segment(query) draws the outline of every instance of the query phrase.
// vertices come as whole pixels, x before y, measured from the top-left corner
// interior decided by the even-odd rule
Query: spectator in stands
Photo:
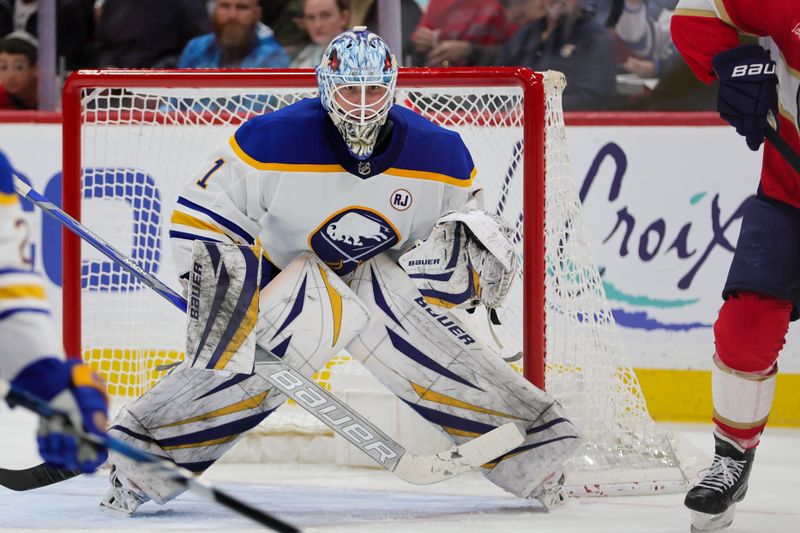
[[[303,17],[303,0],[260,0],[262,11],[262,22],[273,30],[276,39],[283,46],[290,58],[294,58],[310,41],[304,26]]]
[[[679,54],[675,54],[663,62],[658,83],[653,89],[647,89],[640,93],[619,102],[616,108],[626,110],[696,111],[716,111],[718,79],[709,85],[699,81]]]
[[[38,0],[14,0],[13,15],[13,19],[14,31],[24,31],[32,35],[37,35],[38,26],[38,17],[37,19],[38,4]]]
[[[26,32],[19,31],[10,33],[0,41],[0,95],[0,110],[21,110],[36,109],[38,104],[38,43],[36,38]]]
[[[466,61],[466,65],[477,66],[484,66],[495,65],[498,59],[504,45],[510,39],[506,39],[504,42],[497,44],[482,44],[475,42],[469,42],[469,50]],[[505,18],[509,21],[510,26],[513,31],[512,36],[520,28],[531,22],[528,12],[523,8],[526,0],[497,0],[498,4],[503,8]],[[449,64],[451,64],[449,58],[445,58]]]
[[[99,0],[97,26],[96,24],[97,61],[98,67],[139,68],[174,68],[177,64],[181,51],[190,39],[209,30],[209,21],[205,0]]]
[[[672,9],[661,8],[654,16],[648,13],[653,12],[648,8],[654,3],[641,0],[624,0],[624,7],[614,27],[617,35],[625,47],[626,52],[621,66],[628,72],[635,74],[641,78],[657,78],[662,72],[662,65],[676,52],[670,36],[670,23],[673,11]]]
[[[56,0],[56,28],[57,52],[60,66],[62,59],[66,70],[72,70],[84,67],[90,67],[94,65],[94,51],[91,43],[94,30],[94,5],[96,0]],[[38,0],[0,0],[0,37],[14,31],[25,31],[35,37],[38,37]]]
[[[495,61],[497,65],[522,66],[538,70],[552,69],[565,73],[567,85],[563,95],[563,109],[568,110],[593,110],[606,108],[615,100],[616,90],[617,52],[613,36],[603,25],[596,21],[594,15],[583,11],[582,0],[521,0],[520,7],[526,20],[531,21],[520,28],[505,46]]]
[[[503,5],[497,0],[431,0],[425,13],[411,38],[415,49],[415,64],[430,66],[458,66],[472,63],[470,56],[474,46],[494,47],[497,52],[501,46],[513,34],[514,28],[507,17]]]
[[[322,55],[330,42],[347,28],[349,17],[349,0],[303,0],[303,19],[305,28],[311,40],[309,44],[301,50],[291,63],[292,68],[313,68],[319,65]]]
[[[414,52],[414,46],[410,37],[419,24],[422,16],[422,11],[418,3],[414,0],[400,0],[402,52],[396,54],[398,59],[401,63]],[[365,26],[374,32],[385,35],[385,29],[379,28],[378,5],[378,0],[351,0],[350,5],[351,18],[350,26]]]
[[[642,80],[641,91],[631,91],[631,79],[629,75],[621,84],[618,76],[618,86],[620,94],[630,92],[625,98],[621,98],[615,107],[627,110],[714,110],[716,105],[716,81],[711,87],[699,82],[679,54],[675,53],[675,48],[672,42],[669,26],[677,0],[613,0],[608,26],[613,27],[622,48],[620,68]],[[612,4],[611,0],[589,0],[597,3],[599,8],[604,8],[604,3]],[[648,80],[657,80],[655,86]]]
[[[0,0],[0,37],[4,36],[10,33],[14,30],[13,11],[13,0]]]
[[[615,27],[625,7],[626,0],[584,0],[584,9],[593,13],[600,23],[609,28]],[[660,12],[665,9],[673,11],[677,4],[678,0],[645,0],[646,9],[648,17],[653,20],[657,19]]]
[[[179,68],[280,68],[289,66],[289,58],[285,51],[275,38],[271,29],[261,22],[261,8],[257,0],[215,0],[212,15],[213,32],[193,39],[188,43],[181,55],[179,63]]]

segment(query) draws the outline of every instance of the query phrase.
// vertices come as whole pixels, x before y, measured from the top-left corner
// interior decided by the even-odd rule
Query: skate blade
[[[696,511],[692,511],[691,533],[697,533],[720,530],[731,525],[735,514],[735,503],[722,513],[718,514],[707,514]]]

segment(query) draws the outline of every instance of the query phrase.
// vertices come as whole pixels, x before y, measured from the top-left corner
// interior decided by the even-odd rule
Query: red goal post
[[[524,199],[525,225],[524,257],[533,259],[524,262],[524,301],[530,303],[522,311],[524,316],[523,339],[523,373],[528,380],[540,387],[544,387],[545,342],[544,337],[544,203],[544,140],[545,108],[543,75],[526,68],[510,67],[479,68],[400,68],[396,87],[400,89],[423,87],[520,87],[524,104],[523,118],[525,195]],[[82,94],[85,89],[124,89],[128,87],[194,89],[199,87],[234,88],[316,88],[317,84],[313,70],[225,70],[188,69],[184,70],[86,70],[74,72],[65,83],[63,94],[63,209],[79,221],[81,214],[82,139],[81,129],[88,117],[82,106]],[[68,355],[75,357],[82,352],[81,330],[81,243],[77,236],[63,229],[63,267],[64,345]],[[158,111],[151,111],[153,120],[158,120]],[[136,111],[129,111],[131,120],[135,120]]]
[[[525,377],[556,396],[584,437],[579,451],[565,465],[568,483],[576,495],[685,491],[694,466],[673,437],[657,427],[649,416],[641,389],[622,346],[591,249],[570,164],[561,101],[565,78],[559,73],[510,68],[400,69],[395,102],[461,134],[478,168],[476,180],[485,190],[485,209],[502,216],[514,227],[516,252],[523,266],[500,313],[504,344],[522,352]],[[207,154],[227,140],[238,125],[251,116],[270,112],[316,93],[316,79],[311,70],[217,70],[127,71],[76,71],[65,83],[63,102],[63,197],[65,210],[133,258],[141,267],[178,289],[164,227],[181,185],[193,176]],[[68,355],[81,357],[104,375],[112,396],[127,402],[152,386],[168,367],[182,359],[186,319],[150,290],[64,232],[64,342]],[[323,385],[341,393],[368,383],[369,374],[354,360],[337,355],[315,376]],[[302,419],[303,412],[279,416],[288,404],[269,417],[265,423],[282,424],[276,434],[313,431],[314,420]],[[491,342],[485,322],[462,313],[469,326],[485,328],[476,335]],[[421,435],[424,429],[415,427],[410,432]]]

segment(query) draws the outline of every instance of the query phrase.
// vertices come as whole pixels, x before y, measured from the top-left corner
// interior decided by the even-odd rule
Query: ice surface
[[[220,464],[211,469],[205,477],[229,492],[308,531],[445,532],[519,532],[597,533],[688,532],[689,515],[682,505],[682,495],[666,495],[572,500],[567,506],[547,514],[535,501],[520,500],[502,492],[474,472],[434,486],[410,486],[384,471],[301,465],[256,465]],[[148,502],[132,518],[99,509],[98,502],[108,486],[104,475],[83,476],[35,491],[19,493],[0,488],[0,530],[5,531],[176,531],[255,531],[259,526],[189,492],[163,507]],[[800,430],[768,428],[757,455],[747,499],[738,506],[734,525],[725,533],[794,533],[800,530],[800,513],[795,505],[800,499],[797,447],[800,443]],[[0,413],[0,467],[21,468],[38,463],[33,436],[35,420],[26,413],[4,409]],[[711,450],[710,426],[679,425],[672,428],[703,449]]]

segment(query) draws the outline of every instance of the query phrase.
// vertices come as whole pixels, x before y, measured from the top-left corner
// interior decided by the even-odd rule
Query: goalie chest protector
[[[303,250],[310,250],[327,263],[339,276],[351,272],[363,261],[390,249],[399,250],[407,241],[427,238],[436,220],[445,212],[460,208],[468,199],[476,172],[470,155],[458,134],[440,127],[409,110],[395,105],[390,111],[391,129],[389,142],[380,153],[362,162],[350,157],[343,140],[317,99],[307,99],[276,112],[251,119],[241,127],[230,140],[230,149],[237,159],[257,174],[241,181],[254,183],[258,193],[258,213],[249,213],[252,202],[248,199],[248,216],[261,222],[260,240],[271,261],[281,269]],[[249,185],[246,194],[253,194],[254,186]]]

